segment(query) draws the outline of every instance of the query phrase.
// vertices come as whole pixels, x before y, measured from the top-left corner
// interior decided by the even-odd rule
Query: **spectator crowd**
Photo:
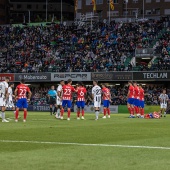
[[[0,73],[16,73],[49,72],[73,72],[84,71],[88,72],[111,71],[128,71],[132,70],[132,66],[130,62],[131,58],[135,57],[135,48],[148,48],[154,46],[155,52],[156,53],[160,54],[160,60],[152,67],[145,67],[140,69],[148,70],[153,68],[160,69],[169,69],[170,51],[170,33],[169,35],[170,28],[164,25],[162,21],[149,20],[144,22],[124,23],[117,23],[113,22],[109,25],[98,23],[94,24],[93,28],[84,26],[81,27],[72,25],[73,26],[66,26],[55,24],[44,26],[26,26],[22,27],[18,26],[0,26]]]

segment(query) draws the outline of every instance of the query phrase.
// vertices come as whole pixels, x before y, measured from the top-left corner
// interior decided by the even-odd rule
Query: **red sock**
[[[110,108],[107,108],[107,112],[109,116],[110,114]]]
[[[19,111],[20,110],[16,110],[15,115],[15,119],[17,120],[18,119]]]
[[[131,114],[134,115],[134,108],[131,108]]]
[[[131,111],[132,112],[130,107],[129,106],[128,110],[131,115]]]
[[[78,110],[77,113],[77,117],[81,116],[80,115],[80,110]]]
[[[63,117],[64,111],[64,109],[61,109],[61,117]]]
[[[68,110],[68,118],[70,118],[70,112],[72,111]]]
[[[136,106],[134,106],[135,112],[137,115],[138,111],[138,107]]]
[[[84,108],[82,111],[82,115],[84,118]]]
[[[25,109],[24,111],[24,119],[26,119],[27,115],[27,111]]]
[[[106,116],[106,108],[104,108],[104,116]]]
[[[144,115],[144,108],[141,108],[141,115]]]

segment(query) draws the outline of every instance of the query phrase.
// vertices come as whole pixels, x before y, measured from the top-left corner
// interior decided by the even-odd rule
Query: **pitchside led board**
[[[22,79],[25,79],[26,82],[50,82],[51,80],[51,73],[29,73],[31,74],[27,73],[20,73],[22,74],[17,73],[16,75],[15,73],[15,81],[18,82]]]
[[[58,81],[62,80],[67,81],[68,79],[72,79],[72,81],[91,81],[91,72],[66,72],[64,73],[51,73],[51,81]]]
[[[133,80],[138,80],[138,81],[142,80],[147,81],[169,81],[170,79],[170,72],[165,72],[167,71],[163,72],[162,71],[160,72],[134,72],[133,75]]]
[[[133,73],[131,72],[95,72],[93,73],[92,74],[92,80],[105,81],[116,81],[114,80],[119,81],[128,81],[133,79]]]

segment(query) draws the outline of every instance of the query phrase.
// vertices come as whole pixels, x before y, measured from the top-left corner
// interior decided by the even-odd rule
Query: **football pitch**
[[[46,112],[29,112],[26,124],[22,122],[22,112],[20,112],[20,117],[18,124],[13,120],[14,116],[12,112],[6,112],[6,117],[11,118],[9,123],[0,123],[0,169],[5,170],[17,169],[20,170],[88,170],[159,170],[170,170],[170,114],[166,118],[156,119],[129,119],[127,114],[112,114],[110,119],[103,119],[101,118],[97,121],[95,121],[95,114],[85,114],[86,120],[77,120],[75,112],[71,114],[71,121],[66,121],[66,112],[64,115],[65,120],[58,120],[51,116]],[[100,118],[104,115],[100,114]]]

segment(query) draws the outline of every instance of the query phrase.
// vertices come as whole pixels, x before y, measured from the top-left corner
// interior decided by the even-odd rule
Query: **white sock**
[[[57,115],[60,116],[60,109],[57,109]]]
[[[2,112],[1,115],[3,121],[5,118],[5,112]]]
[[[95,111],[96,117],[96,119],[98,119],[99,113],[99,111]]]
[[[166,115],[166,112],[164,112],[164,115]]]

